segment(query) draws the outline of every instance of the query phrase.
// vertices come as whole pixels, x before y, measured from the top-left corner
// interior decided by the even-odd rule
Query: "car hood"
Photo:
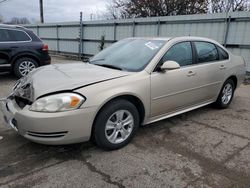
[[[130,72],[116,70],[99,66],[86,63],[73,63],[71,64],[57,64],[41,67],[33,71],[21,80],[17,89],[18,89],[21,85],[23,89],[28,83],[32,88],[32,100],[33,100],[43,95],[50,93],[63,91],[68,90],[72,90],[92,84],[117,78],[125,76],[131,74]]]

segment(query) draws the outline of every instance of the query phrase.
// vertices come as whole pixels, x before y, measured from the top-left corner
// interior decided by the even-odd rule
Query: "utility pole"
[[[39,0],[40,6],[40,22],[43,23],[44,23],[43,9],[43,0]]]

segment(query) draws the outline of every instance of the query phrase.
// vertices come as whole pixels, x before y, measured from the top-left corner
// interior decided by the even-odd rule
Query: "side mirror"
[[[170,70],[179,69],[180,67],[180,66],[177,62],[173,61],[168,61],[164,62],[160,68],[162,71]]]

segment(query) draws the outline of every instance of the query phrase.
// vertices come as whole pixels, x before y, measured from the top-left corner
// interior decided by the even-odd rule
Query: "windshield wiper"
[[[114,66],[115,65],[105,64],[93,64],[96,65],[100,66],[114,69],[119,70],[124,70],[120,67]]]

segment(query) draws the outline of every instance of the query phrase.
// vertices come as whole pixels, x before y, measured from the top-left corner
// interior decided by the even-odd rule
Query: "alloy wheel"
[[[228,104],[230,101],[232,97],[233,93],[233,86],[229,83],[227,83],[224,87],[222,93],[222,103],[224,104]]]
[[[22,76],[25,76],[26,75],[34,69],[36,68],[36,66],[33,62],[29,61],[24,61],[20,63],[19,67],[19,71]]]
[[[117,111],[111,115],[106,123],[105,130],[105,135],[109,142],[113,143],[114,144],[118,144],[124,142],[130,135],[133,130],[134,126],[134,120],[133,116],[129,111],[125,110],[119,110]]]

